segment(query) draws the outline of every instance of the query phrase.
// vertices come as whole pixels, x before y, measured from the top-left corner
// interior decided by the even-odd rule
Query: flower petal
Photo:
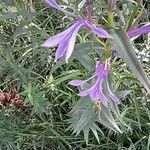
[[[108,88],[108,93],[111,99],[115,102],[119,102],[119,99],[114,95],[110,89],[109,82],[108,84],[108,79],[106,77],[107,90]]]
[[[86,80],[73,80],[68,83],[69,84],[73,86],[80,86],[86,83]]]
[[[68,45],[68,47],[66,51],[66,62],[67,62],[71,55],[73,51],[75,42],[76,41],[76,37],[79,29],[83,26],[83,23],[81,22],[80,21],[79,25],[74,28],[74,30],[71,35],[70,38]]]
[[[139,36],[150,32],[150,25],[145,25],[147,26],[143,26],[139,28],[137,28],[133,30],[127,32],[127,33],[130,39],[131,38],[137,36]]]
[[[67,29],[64,31],[52,37],[51,37],[44,42],[45,43],[40,46],[47,47],[53,47],[57,45],[59,43],[70,33],[74,30],[74,27],[76,27],[78,23],[77,21],[76,23],[75,23]]]
[[[90,24],[86,19],[85,24],[93,33],[95,33],[98,37],[103,38],[112,38],[107,31],[102,28],[99,28],[94,25]]]
[[[109,95],[111,99],[115,102],[119,102],[119,100],[112,92],[109,87],[107,87],[108,89]]]
[[[109,65],[107,61],[104,63],[103,63],[99,61],[98,61],[96,65],[96,73],[97,77],[103,79],[107,77],[109,69]],[[107,62],[107,63],[106,64],[106,62]]]
[[[67,49],[68,45],[68,38],[66,38],[61,42],[60,43],[56,51],[55,56],[55,62],[59,61],[57,60],[59,59],[64,55]]]
[[[99,37],[102,38],[112,38],[108,33],[107,31],[102,28],[94,27],[91,29],[92,31],[93,32]]]
[[[78,94],[76,95],[83,97],[84,96],[88,96],[91,92],[91,90],[92,92],[96,85],[96,83],[88,89],[84,91],[82,91]]]
[[[112,92],[110,93],[109,94],[110,98],[115,102],[119,102],[119,100]]]
[[[101,79],[99,85],[99,90],[100,94],[99,92],[100,98],[101,103],[105,106],[108,106],[107,99],[108,98],[104,95],[103,90],[102,83],[103,85],[103,79]]]
[[[97,101],[100,100],[99,89],[99,80],[96,80],[98,81],[94,84],[92,89],[89,95],[90,95],[90,96],[93,101]]]

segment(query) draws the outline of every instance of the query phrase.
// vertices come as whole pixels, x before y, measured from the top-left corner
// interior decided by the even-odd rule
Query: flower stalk
[[[111,27],[115,26],[114,25],[114,13],[111,11],[109,11],[107,12],[108,16],[108,25]]]

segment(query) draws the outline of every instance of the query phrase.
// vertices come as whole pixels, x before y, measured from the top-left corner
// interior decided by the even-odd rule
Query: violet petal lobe
[[[96,85],[96,83],[93,85],[88,89],[84,91],[82,91],[76,95],[83,97],[84,96],[89,96],[89,95],[91,92],[91,90],[92,92]]]
[[[112,38],[108,33],[107,31],[102,28],[94,27],[91,29],[92,31],[93,32],[99,37],[102,38]]]
[[[115,102],[119,102],[119,100],[112,92],[109,85],[108,78],[106,78],[106,82],[108,93],[111,99]]]
[[[115,102],[119,102],[119,100],[112,92],[109,87],[109,85],[107,85],[108,90],[110,98]]]
[[[68,83],[69,84],[73,86],[81,86],[86,83],[86,80],[73,80]]]
[[[129,37],[130,38],[142,35],[148,33],[150,33],[150,25],[146,25],[144,26],[143,26],[139,28],[137,28],[133,30],[127,32],[127,33]]]
[[[118,102],[119,104],[119,100],[112,92],[110,93],[109,94],[110,98],[115,102]]]
[[[103,90],[103,84],[102,86],[103,82],[103,79],[101,79],[99,85],[99,90],[100,100],[103,105],[106,106],[108,105],[107,101],[107,97],[104,95]]]
[[[64,55],[67,49],[68,45],[68,38],[70,37],[66,37],[62,42],[60,42],[55,54],[55,62],[59,61],[57,60],[59,59]]]
[[[73,51],[76,39],[77,34],[79,29],[83,26],[83,23],[81,23],[73,29],[75,30],[73,31],[72,32],[70,38],[68,42],[68,46],[66,52],[66,62],[67,62],[71,55]]]
[[[102,28],[96,27],[97,26],[90,24],[86,19],[85,23],[85,27],[86,26],[94,33],[99,37],[102,38],[112,38],[108,32]]]
[[[92,86],[91,91],[90,90],[89,94],[91,98],[91,100],[96,101],[100,100],[99,89],[99,79],[97,79],[96,83]]]
[[[96,74],[98,78],[102,78],[102,79],[106,77],[108,74],[108,69],[106,67],[106,70],[104,64],[98,63],[97,62],[96,69]]]
[[[57,45],[59,43],[70,33],[71,33],[72,30],[77,26],[78,22],[74,23],[74,24],[64,31],[52,37],[51,37],[44,42],[41,46],[46,47],[53,47]]]

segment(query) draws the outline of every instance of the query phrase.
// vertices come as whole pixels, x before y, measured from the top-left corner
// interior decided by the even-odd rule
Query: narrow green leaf
[[[124,98],[133,91],[129,90],[126,90],[124,91],[117,91],[116,94],[118,98]]]
[[[78,57],[77,60],[87,69],[89,70],[87,71],[93,71],[94,68],[95,70],[95,64],[91,62],[93,61],[90,61],[90,57],[88,56],[84,56],[82,57]]]
[[[86,144],[88,144],[89,135],[89,131],[90,131],[89,127],[85,127],[83,130],[85,141],[86,139]]]
[[[100,142],[99,138],[96,128],[91,127],[91,129],[98,142],[99,144]]]
[[[117,132],[122,133],[122,131],[121,131],[116,123],[115,119],[114,119],[110,110],[105,108],[103,105],[101,108],[101,112],[100,117],[101,119],[99,121],[100,123],[109,128]]]
[[[82,115],[79,121],[78,120],[78,124],[76,126],[76,130],[75,131],[77,134],[78,135],[83,128],[93,119],[94,115],[94,110],[92,110],[86,109],[88,110],[83,111]]]
[[[55,85],[58,85],[63,82],[67,80],[73,79],[78,76],[81,75],[80,71],[78,70],[74,70],[70,71],[64,72],[64,74],[63,74],[53,81],[54,86]]]

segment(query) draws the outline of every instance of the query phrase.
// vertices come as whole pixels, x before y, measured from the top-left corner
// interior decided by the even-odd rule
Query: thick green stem
[[[107,39],[105,45],[104,59],[107,59],[111,57],[111,52],[112,44],[112,40],[111,39]],[[108,26],[113,27],[114,27],[114,13],[112,11],[108,11],[107,16],[108,14]]]

